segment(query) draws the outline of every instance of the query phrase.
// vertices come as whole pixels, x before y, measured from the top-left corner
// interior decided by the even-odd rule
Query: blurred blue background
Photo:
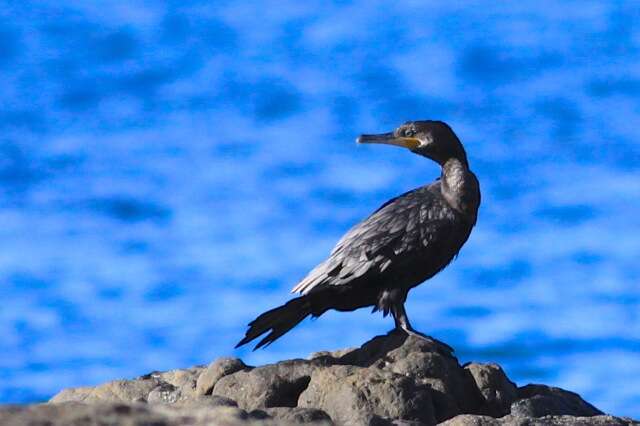
[[[461,361],[498,361],[518,384],[542,382],[574,390],[607,412],[640,417],[640,213],[640,128],[640,14],[635,2],[570,1],[554,3],[530,0],[497,6],[484,2],[297,2],[77,2],[74,6],[48,1],[4,1],[0,9],[0,212],[0,402],[43,401],[62,388],[209,362],[217,356],[234,354],[253,364],[304,356],[313,351],[355,346],[392,328],[392,321],[366,311],[326,315],[318,321],[308,321],[264,351],[232,350],[254,316],[289,299],[288,290],[327,253],[345,230],[393,196],[434,179],[440,171],[427,160],[390,147],[355,145],[358,133],[387,131],[408,119],[442,119],[451,124],[467,147],[472,166],[482,182],[483,200],[478,225],[455,264],[410,295],[408,309],[416,327],[453,345]]]

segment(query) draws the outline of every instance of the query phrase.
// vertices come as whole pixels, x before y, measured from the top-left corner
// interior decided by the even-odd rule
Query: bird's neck
[[[480,198],[478,180],[470,170],[466,159],[450,158],[442,164],[441,189],[442,194],[446,200],[453,208],[461,213],[475,224]]]

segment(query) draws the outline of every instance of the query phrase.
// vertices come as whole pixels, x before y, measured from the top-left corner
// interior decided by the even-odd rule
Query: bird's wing
[[[455,218],[443,199],[436,194],[437,183],[408,192],[387,202],[366,219],[349,230],[336,245],[327,259],[315,268],[293,288],[292,292],[308,293],[313,289],[317,289],[330,285],[345,285],[370,272],[381,273],[394,264],[403,263],[408,258],[415,258],[405,255],[410,254],[429,257],[429,249],[434,247],[436,240],[450,235]]]

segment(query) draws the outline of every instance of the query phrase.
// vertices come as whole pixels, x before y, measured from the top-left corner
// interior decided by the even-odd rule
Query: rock
[[[0,408],[0,423],[4,426],[22,426],[26,425],[39,426],[78,426],[92,424],[116,425],[125,424],[131,419],[135,418],[137,424],[151,424],[159,426],[170,425],[169,420],[162,414],[153,412],[147,405],[138,403],[133,404],[111,403],[107,404],[101,403],[88,404],[72,402],[18,407],[11,409],[4,407]]]
[[[514,383],[509,380],[501,367],[496,364],[488,364],[470,363],[464,367],[471,375],[482,396],[483,402],[481,411],[493,417],[501,417],[509,413],[511,405],[517,398],[517,388]]]
[[[89,387],[77,387],[75,388],[71,388],[65,389],[61,391],[52,397],[49,402],[54,403],[72,402],[73,401],[78,402],[86,400],[95,388]]]
[[[200,375],[197,379],[196,388],[196,393],[199,395],[211,394],[214,387],[218,380],[225,376],[248,368],[239,358],[223,357],[211,363]]]
[[[218,380],[213,389],[212,394],[227,396],[237,401],[240,407],[249,410],[258,408],[281,407],[297,407],[298,396],[302,393],[309,383],[313,362],[304,360],[292,360],[256,368],[248,371],[240,371],[224,376]]]
[[[159,381],[165,383],[172,385],[179,390],[180,395],[183,399],[195,396],[196,392],[196,384],[198,379],[202,376],[205,367],[193,367],[187,369],[177,370],[173,370],[163,373],[156,373],[154,377]]]
[[[520,399],[512,404],[511,409],[511,414],[521,417],[540,417],[551,415],[588,416],[594,416],[603,414],[601,411],[585,401],[577,394],[557,388],[541,385],[528,385],[518,389],[517,394]]]
[[[487,416],[478,415],[462,414],[464,415],[459,415],[440,424],[439,426],[493,426],[502,425],[501,419],[497,419],[493,417]]]
[[[320,426],[329,426],[334,424],[332,421],[330,416],[325,412],[321,410],[313,408],[296,407],[292,408],[282,407],[275,407],[273,408],[269,408],[265,410],[268,415],[276,420],[290,424],[305,424],[314,423]]]
[[[462,367],[446,345],[436,341],[409,337],[399,331],[375,338],[358,348],[316,353],[306,359],[289,360],[254,368],[246,365],[238,358],[220,358],[208,366],[151,373],[133,380],[118,380],[98,386],[63,390],[44,405],[0,407],[0,425],[81,425],[92,424],[127,425],[150,424],[157,426],[189,425],[283,425],[287,424],[409,426],[442,424],[450,426],[541,425],[623,425],[640,424],[630,419],[607,416],[574,393],[542,385],[529,385],[517,388],[498,365],[471,363]]]
[[[146,402],[149,393],[161,383],[153,377],[145,377],[135,380],[117,380],[92,388],[83,387],[65,390],[61,392],[52,398],[51,402],[69,402],[73,401],[80,402],[97,402],[101,401],[122,402]]]
[[[209,407],[183,407],[179,405],[149,405],[141,403],[126,404],[122,403],[106,403],[102,402],[89,404],[73,402],[24,406],[8,406],[0,407],[0,424],[4,426],[58,426],[119,425],[180,426],[184,425],[197,426],[256,426],[307,425],[328,426],[333,424],[327,415],[318,410],[294,408],[289,411],[269,414],[260,411],[248,413],[240,408],[227,406]]]
[[[146,399],[147,403],[175,403],[183,398],[180,389],[171,384],[167,383],[162,383],[155,387],[148,395]]]
[[[317,370],[313,373],[308,387],[300,396],[299,405],[303,407],[317,407],[327,412],[336,423],[343,424],[360,424],[365,419],[369,420],[372,415],[385,419],[398,419],[415,420],[425,424],[435,424],[435,417],[429,387],[417,383],[409,377],[396,373],[351,366],[333,366]]]
[[[227,406],[234,407],[238,407],[237,402],[230,398],[225,397],[217,395],[207,395],[203,396],[198,396],[194,399],[182,402],[183,406],[191,405],[209,407]]]
[[[460,367],[456,359],[438,352],[413,352],[399,355],[392,352],[390,354],[395,361],[384,368],[393,372],[407,376],[415,377],[420,384],[427,384],[431,387],[433,404],[435,408],[436,420],[440,422],[464,412],[476,412],[480,402],[480,396],[473,382]]]
[[[399,332],[393,331],[385,336],[379,336],[366,343],[359,349],[351,351],[339,359],[341,363],[353,364],[370,368],[376,367],[385,370],[412,377],[417,383],[429,385],[432,390],[432,403],[434,407],[435,419],[440,422],[464,412],[477,412],[481,402],[481,396],[473,381],[469,376],[460,366],[456,358],[452,356],[448,346],[444,345],[437,341],[427,341]]]
[[[360,348],[346,348],[334,351],[323,351],[315,352],[309,355],[308,359],[312,360],[316,359],[325,358],[329,358],[334,361],[345,356],[350,353],[355,351]]]
[[[359,348],[349,351],[338,359],[344,364],[351,364],[366,367],[377,365],[381,367],[387,364],[392,363],[405,358],[410,354],[415,352],[428,353],[436,353],[449,358],[455,360],[450,351],[442,344],[434,340],[429,341],[411,336],[407,336],[404,332],[393,330],[386,335],[378,336],[367,342]]]
[[[441,426],[628,426],[640,424],[630,419],[621,418],[603,415],[590,417],[560,416],[548,416],[540,418],[523,418],[509,415],[499,418],[495,418],[488,416],[481,416],[464,414],[458,416],[438,425]]]

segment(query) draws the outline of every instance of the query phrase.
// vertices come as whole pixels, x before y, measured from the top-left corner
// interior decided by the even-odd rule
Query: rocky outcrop
[[[498,365],[473,363],[461,366],[445,345],[392,332],[385,336],[378,336],[357,349],[316,353],[306,360],[298,359],[252,368],[236,358],[220,358],[208,366],[163,372],[154,372],[134,380],[120,380],[93,387],[67,389],[54,396],[48,404],[0,408],[0,424],[65,425],[105,424],[202,425],[270,425],[303,424],[328,425],[442,425],[453,426],[532,425],[623,425],[640,424],[630,419],[607,416],[575,393],[542,385],[515,386]]]

